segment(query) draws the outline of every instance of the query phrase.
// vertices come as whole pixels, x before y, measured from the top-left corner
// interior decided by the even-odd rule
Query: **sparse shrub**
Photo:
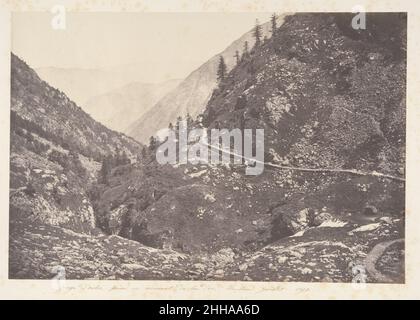
[[[33,135],[29,132],[27,132],[25,136],[28,142],[30,143],[34,141]]]
[[[67,155],[64,154],[56,150],[52,150],[50,154],[48,156],[48,160],[52,162],[56,163],[60,165],[65,169],[69,167],[69,161]]]
[[[109,183],[108,176],[110,174],[111,170],[111,161],[110,157],[106,157],[102,160],[102,164],[101,169],[99,173],[98,182],[103,184],[107,184]]]
[[[223,56],[220,56],[219,61],[219,63],[217,73],[217,79],[219,84],[225,79],[227,72],[227,67],[225,62]]]
[[[17,128],[13,131],[18,135],[24,137],[25,135],[25,131],[24,133],[23,129],[19,128]]]
[[[54,186],[52,191],[52,195],[54,199],[57,203],[61,205],[62,201],[62,199],[58,191],[58,190],[57,186]]]
[[[28,182],[28,183],[25,190],[24,189],[25,194],[26,194],[32,197],[35,195],[36,191],[32,183],[33,182]]]
[[[245,108],[246,106],[247,100],[245,96],[244,95],[240,95],[242,96],[239,96],[236,103],[234,108],[235,110],[239,110]]]
[[[249,112],[249,114],[252,118],[257,119],[261,118],[260,117],[260,112],[255,108],[251,108]]]

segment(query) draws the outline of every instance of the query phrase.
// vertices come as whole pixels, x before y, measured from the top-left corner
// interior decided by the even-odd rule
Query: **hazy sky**
[[[51,26],[52,13],[14,13],[12,20],[12,51],[25,60],[31,67],[98,68],[111,68],[129,65],[143,73],[144,81],[154,82],[177,78],[183,78],[210,58],[223,50],[231,43],[253,27],[257,17],[262,23],[268,20],[272,13],[67,13],[66,30],[53,30]]]

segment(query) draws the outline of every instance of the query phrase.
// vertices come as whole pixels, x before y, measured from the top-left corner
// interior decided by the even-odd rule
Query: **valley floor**
[[[353,282],[359,279],[368,282],[383,282],[404,283],[404,231],[404,220],[385,216],[374,222],[358,225],[348,222],[330,222],[283,239],[253,252],[240,252],[227,247],[213,254],[185,254],[174,251],[151,248],[134,241],[117,236],[101,234],[96,236],[76,233],[67,229],[18,219],[10,221],[10,245],[9,277],[15,279],[51,279],[57,274],[57,266],[64,266],[67,279],[98,279],[113,280],[117,279],[152,280],[223,280],[256,281],[341,282]]]

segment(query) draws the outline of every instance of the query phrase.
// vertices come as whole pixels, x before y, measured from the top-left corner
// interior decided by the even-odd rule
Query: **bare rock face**
[[[321,212],[315,216],[313,220],[313,224],[314,226],[318,226],[322,224],[324,222],[329,221],[333,219],[332,215],[327,212]]]
[[[12,138],[22,142],[18,150],[12,147],[11,162],[11,169],[12,173],[11,180],[12,187],[10,193],[10,215],[11,219],[19,219],[36,220],[50,225],[66,227],[75,231],[89,233],[95,228],[95,217],[92,204],[86,192],[86,185],[84,185],[83,178],[89,180],[88,175],[77,176],[72,168],[67,174],[63,174],[63,167],[55,163],[50,161],[45,157],[25,148],[25,141],[19,136],[12,134]]]
[[[310,223],[309,209],[307,208],[306,208],[298,212],[290,214],[286,214],[283,216],[283,220],[290,232],[295,233],[306,229],[309,227]]]
[[[139,213],[132,229],[132,239],[156,247],[162,248],[164,244],[170,242],[172,248],[184,252],[216,251],[228,245],[235,247],[243,245],[247,241],[254,241],[258,239],[257,228],[251,225],[251,221],[245,222],[246,218],[226,206],[225,195],[213,187],[195,183],[181,187],[177,187],[169,191],[145,210]],[[238,232],[238,225],[242,225],[242,231]],[[170,238],[165,236],[170,233]]]
[[[88,192],[92,184],[96,183],[102,157],[114,155],[120,151],[133,158],[142,146],[132,139],[109,129],[94,120],[61,92],[47,84],[24,62],[12,53],[11,62],[11,147],[10,167],[11,176],[10,203],[11,219],[21,219],[36,220],[49,225],[65,227],[77,232],[88,233],[92,232],[96,226],[96,219],[93,206]]]

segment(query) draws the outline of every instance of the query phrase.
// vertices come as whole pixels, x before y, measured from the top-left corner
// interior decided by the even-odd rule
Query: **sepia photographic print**
[[[8,192],[7,280],[46,280],[54,292],[64,291],[73,281],[109,283],[143,283],[143,279],[164,287],[171,280],[188,285],[237,284],[347,284],[357,291],[374,284],[407,284],[406,226],[407,70],[408,15],[406,10],[368,11],[354,3],[341,12],[308,10],[204,11],[165,12],[70,10],[62,4],[53,4],[45,10],[16,10],[10,13],[10,86],[8,182]]]

